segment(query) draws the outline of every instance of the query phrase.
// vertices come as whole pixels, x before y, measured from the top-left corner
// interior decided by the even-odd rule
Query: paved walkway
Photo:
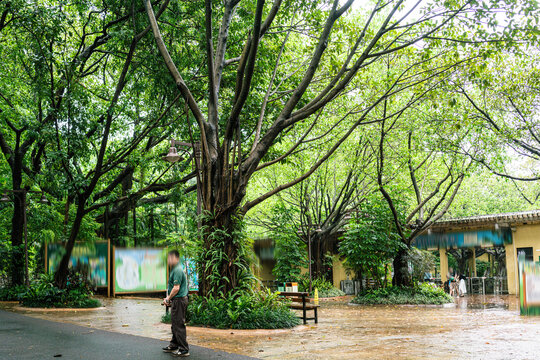
[[[310,323],[291,330],[258,330],[254,331],[222,330],[188,327],[188,340],[190,344],[237,354],[272,360],[347,360],[370,359],[378,360],[417,359],[437,359],[540,360],[540,316],[519,316],[519,298],[512,296],[499,296],[487,295],[456,298],[456,306],[451,308],[406,306],[351,306],[344,302],[321,302],[318,325]],[[0,304],[0,308],[40,320],[51,320],[68,324],[53,324],[46,322],[47,330],[40,327],[34,331],[40,335],[50,329],[72,329],[67,325],[79,325],[74,328],[86,334],[104,334],[115,339],[135,339],[138,346],[119,348],[123,340],[114,340],[112,345],[95,346],[107,349],[94,358],[113,359],[138,358],[135,349],[141,349],[149,354],[141,358],[167,359],[169,355],[159,353],[159,349],[170,336],[170,326],[159,323],[164,310],[158,299],[117,298],[113,299],[100,298],[106,308],[94,310],[66,311],[46,311],[21,309],[14,304]],[[18,347],[6,347],[4,339],[6,326],[15,327],[4,320],[6,316],[0,312],[0,360],[17,350],[15,359],[24,359],[25,349],[40,347],[47,352],[36,353],[31,359],[50,359],[54,352],[64,351],[62,359],[78,359],[65,352],[62,346],[48,347],[23,341],[24,331],[10,335],[20,338]],[[222,358],[209,350],[193,347],[193,358]],[[81,337],[76,335],[76,340],[64,348],[74,347]],[[90,354],[79,358],[92,358],[95,349],[90,349]],[[70,331],[65,335],[57,335],[67,339],[72,336]],[[8,346],[16,343],[6,336]],[[120,355],[110,352],[117,349]]]
[[[0,310],[0,359],[51,359],[55,358],[68,359],[102,360],[107,359],[170,359],[174,357],[161,351],[162,346],[167,346],[167,342],[155,339],[112,332],[89,328],[66,323],[54,322]],[[197,346],[190,346],[191,357],[187,358],[193,360],[206,359],[239,360],[255,359],[249,357],[214,350]]]

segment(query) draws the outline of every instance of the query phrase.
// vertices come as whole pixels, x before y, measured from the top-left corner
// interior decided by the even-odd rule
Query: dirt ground
[[[514,296],[472,296],[456,299],[455,307],[387,306],[349,306],[346,299],[338,302],[322,302],[319,314],[319,325],[311,323],[291,330],[258,330],[254,331],[220,330],[188,327],[188,341],[193,344],[265,359],[540,359],[540,317],[524,317],[519,315],[518,299]],[[96,310],[64,311],[31,311],[20,309],[15,304],[2,303],[0,307],[9,310],[44,319],[73,323],[95,328],[160,339],[169,339],[170,327],[159,322],[164,310],[157,299],[118,298],[114,299],[102,298],[105,308]]]

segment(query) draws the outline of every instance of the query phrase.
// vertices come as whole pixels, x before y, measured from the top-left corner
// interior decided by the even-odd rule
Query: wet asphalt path
[[[0,310],[0,359],[67,359],[103,360],[108,359],[180,359],[169,354],[163,353],[161,348],[167,346],[168,342],[144,337],[123,334],[84,327],[71,324],[54,322],[30,317]],[[190,360],[216,359],[229,360],[245,360],[254,358],[228,353],[197,346],[190,346]]]

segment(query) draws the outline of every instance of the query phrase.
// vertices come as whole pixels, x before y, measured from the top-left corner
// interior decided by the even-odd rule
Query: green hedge
[[[333,288],[323,290],[319,290],[319,298],[328,298],[341,296],[345,296],[346,294],[342,291],[341,290],[334,287],[331,287]]]
[[[313,278],[312,281],[312,290],[317,289],[319,294],[319,298],[325,298],[341,296],[347,295],[345,293],[338,289],[334,287],[332,282],[322,278]],[[305,292],[309,291],[309,276],[304,275],[301,279],[299,283],[299,291]],[[313,296],[313,292],[311,295]]]
[[[30,287],[24,292],[18,295],[18,299],[23,306],[30,307],[57,308],[91,308],[100,307],[101,303],[96,299],[92,298],[93,294],[91,286],[85,277],[76,273],[70,273],[68,277],[66,288],[62,289],[55,286],[54,282],[54,278],[52,274],[42,274],[39,279],[32,282]]]
[[[423,283],[414,287],[391,287],[374,290],[368,290],[359,294],[359,295],[352,300],[352,303],[368,305],[381,304],[440,304],[451,303],[453,302],[453,298],[441,289],[429,283]]]
[[[23,285],[16,285],[18,286],[0,288],[0,301],[19,301],[21,295],[26,292],[27,288]]]
[[[203,297],[195,296],[190,298],[186,317],[189,324],[193,325],[208,326],[221,329],[231,328],[232,329],[270,329],[291,328],[299,324],[299,320],[293,312],[287,307],[287,301],[281,298],[276,293],[266,292],[256,292],[252,294],[246,293],[240,295],[224,297]],[[170,316],[162,316],[162,322],[170,323]]]

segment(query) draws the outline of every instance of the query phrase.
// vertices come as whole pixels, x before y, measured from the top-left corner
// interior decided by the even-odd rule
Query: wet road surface
[[[345,302],[323,302],[319,314],[319,325],[311,324],[287,331],[258,331],[216,330],[200,328],[188,328],[188,341],[193,344],[265,359],[494,359],[540,359],[540,317],[524,317],[519,315],[518,299],[514,296],[475,296],[456,299],[456,306],[452,308],[412,306],[359,306],[349,305]],[[124,299],[101,299],[106,308],[94,311],[60,312],[30,312],[14,309],[14,305],[0,305],[30,316],[73,323],[90,327],[165,340],[170,337],[170,326],[158,323],[164,311],[157,299]]]
[[[0,359],[15,359],[19,360],[34,359],[50,359],[54,358],[95,360],[112,359],[162,359],[167,360],[173,358],[172,354],[163,353],[161,349],[169,343],[154,339],[100,330],[95,330],[80,326],[49,321],[34,318],[0,310]],[[192,346],[190,350],[192,360],[220,359],[225,360],[248,360],[253,358]]]

